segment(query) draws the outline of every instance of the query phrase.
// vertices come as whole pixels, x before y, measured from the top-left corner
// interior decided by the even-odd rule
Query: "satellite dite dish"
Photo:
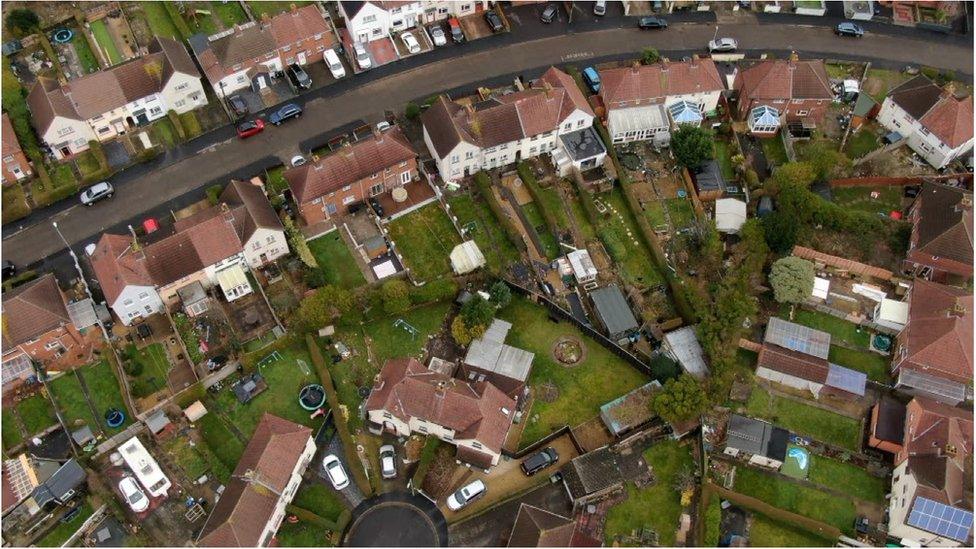
[[[402,187],[398,187],[391,190],[391,195],[394,201],[398,203],[402,203],[406,201],[408,197],[408,192]]]

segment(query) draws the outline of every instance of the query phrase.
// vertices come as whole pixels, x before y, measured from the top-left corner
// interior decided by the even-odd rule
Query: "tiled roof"
[[[972,478],[971,470],[973,446],[973,414],[971,409],[966,410],[946,405],[927,398],[916,397],[908,405],[903,448],[896,457],[896,465],[908,459],[908,468],[919,483],[917,495],[950,505],[963,504],[966,481]],[[971,494],[964,506],[972,509]],[[969,486],[970,495],[972,485],[970,481]]]
[[[0,138],[2,138],[2,155],[5,157],[9,155],[21,152],[21,147],[19,143],[15,132],[7,113],[2,113],[2,132],[0,132]]]
[[[39,77],[27,97],[27,103],[31,112],[31,122],[40,134],[45,133],[55,118],[59,116],[80,121],[81,117],[56,80],[44,77]]]
[[[952,88],[942,89],[923,75],[919,75],[889,91],[888,98],[911,116],[917,120],[929,131],[950,147],[956,148],[973,138],[973,97],[969,96],[960,98],[955,96]]]
[[[508,547],[571,547],[573,536],[577,526],[574,520],[548,511],[525,503],[520,503],[516,519],[508,543]]]
[[[563,470],[564,481],[571,496],[574,500],[620,485],[624,480],[616,454],[605,446],[573,459]]]
[[[938,100],[943,90],[923,75],[918,75],[891,90],[887,96],[897,105],[917,120],[922,118]]]
[[[38,279],[6,292],[2,295],[3,343],[7,349],[36,338],[54,329],[71,323],[69,318],[63,295],[53,274],[46,274]]]
[[[909,368],[962,383],[970,383],[974,373],[973,343],[973,308],[974,302],[972,292],[959,288],[939,284],[922,279],[916,279],[911,291],[908,322],[898,337],[900,348],[905,350],[905,358],[899,358],[897,364],[898,368]]]
[[[198,224],[211,219],[226,212],[232,220],[232,224],[241,243],[246,243],[258,228],[263,228],[277,230],[284,230],[281,222],[263,191],[261,186],[248,182],[236,180],[232,180],[219,197],[219,204],[198,212],[188,217],[176,221],[175,226],[176,231],[184,231]]]
[[[298,202],[303,203],[322,196],[401,163],[416,157],[417,153],[399,128],[394,127],[380,134],[371,136],[341,149],[318,160],[286,171],[284,176]]]
[[[153,282],[145,266],[145,262],[137,259],[136,254],[132,249],[133,239],[127,236],[104,233],[98,242],[95,250],[91,256],[90,261],[107,302],[111,305],[127,285],[154,286]]]
[[[725,89],[718,71],[712,59],[695,59],[690,61],[657,63],[649,65],[601,70],[600,75],[601,83],[600,94],[608,108],[613,109],[622,103],[645,102],[664,102],[665,97],[680,95],[721,91]]]
[[[916,249],[925,253],[954,260],[966,264],[973,263],[973,224],[972,193],[966,190],[926,182],[916,199],[917,219],[915,229],[917,239],[914,243]],[[969,205],[962,204],[968,200]]]
[[[827,361],[821,358],[780,347],[778,345],[765,343],[759,353],[758,358],[758,366],[786,374],[798,378],[820,384],[826,383],[829,369]]]
[[[742,70],[735,79],[734,88],[740,92],[740,101],[786,100],[793,99],[816,99],[831,100],[833,96],[824,62],[820,60],[767,60]]]

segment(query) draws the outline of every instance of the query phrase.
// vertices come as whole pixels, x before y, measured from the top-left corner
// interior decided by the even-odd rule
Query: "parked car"
[[[465,37],[462,30],[459,22],[457,18],[449,18],[448,21],[448,27],[449,27],[452,39],[455,43],[459,44],[465,41]]]
[[[559,458],[558,454],[553,447],[548,447],[524,460],[520,465],[522,470],[527,476],[531,476],[557,462]]]
[[[638,27],[643,30],[662,29],[667,28],[668,24],[665,19],[657,17],[641,17],[638,22]]]
[[[131,510],[136,513],[140,513],[146,511],[149,506],[149,500],[136,481],[133,477],[126,476],[119,482],[119,489]]]
[[[709,52],[735,52],[738,46],[736,39],[726,37],[710,41],[708,45]]]
[[[606,14],[606,0],[597,0],[593,5],[593,14],[597,16],[602,16]]]
[[[239,138],[244,139],[256,135],[264,130],[265,125],[263,120],[259,118],[252,120],[243,122],[237,126],[237,133]]]
[[[475,480],[454,493],[447,498],[447,505],[450,510],[454,511],[458,511],[486,493],[486,485],[480,480]]]
[[[5,280],[12,277],[16,274],[17,269],[14,263],[9,260],[4,259],[2,262],[2,270],[0,270],[2,273],[2,279]]]
[[[379,450],[379,454],[381,466],[381,471],[383,479],[391,479],[397,477],[395,448],[391,445],[382,445]]]
[[[110,183],[102,181],[104,182],[97,183],[84,190],[80,195],[80,200],[83,205],[90,206],[103,199],[110,198],[114,195],[114,188]]]
[[[504,26],[501,19],[493,9],[485,12],[484,18],[490,29],[493,33],[497,33],[503,30]]]
[[[247,103],[240,95],[234,95],[228,98],[228,105],[236,117],[242,117],[247,114],[248,114],[249,110]]]
[[[310,77],[304,69],[304,68],[297,64],[290,64],[287,69],[287,73],[289,78],[296,88],[303,89],[310,89],[312,86],[312,81]]]
[[[552,3],[548,3],[541,13],[540,18],[541,22],[548,24],[553,22],[556,18],[558,14],[558,9],[557,5]]]
[[[302,108],[292,102],[281,107],[269,115],[269,121],[276,126],[292,118],[300,118],[303,112]]]
[[[296,167],[301,166],[307,163],[307,159],[301,155],[296,155],[291,158],[290,163],[292,167]]]
[[[861,37],[864,33],[863,29],[858,25],[852,22],[842,22],[835,27],[835,33],[839,36],[844,36]]]
[[[329,479],[333,486],[337,490],[341,490],[345,488],[349,485],[349,479],[339,458],[333,454],[328,454],[323,460],[323,467],[326,472]]]
[[[432,40],[435,46],[443,46],[447,44],[446,34],[444,32],[443,28],[438,24],[430,27],[429,32]]]
[[[371,68],[371,60],[369,54],[366,49],[363,45],[359,43],[354,43],[354,52],[357,63],[361,70],[366,70]]]
[[[420,53],[421,47],[419,43],[416,39],[411,32],[403,32],[400,37],[410,53],[413,54]]]
[[[392,127],[391,123],[390,122],[383,120],[385,121],[381,121],[376,124],[376,131],[379,132],[384,132]]]
[[[593,94],[599,93],[601,82],[598,72],[592,67],[588,67],[583,70],[582,75],[584,82]]]
[[[337,53],[332,49],[325,50],[323,55],[324,61],[330,72],[335,79],[339,79],[345,77],[346,73]]]

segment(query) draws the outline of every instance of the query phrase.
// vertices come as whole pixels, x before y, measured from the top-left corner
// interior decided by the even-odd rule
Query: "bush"
[[[411,102],[406,105],[405,110],[405,116],[411,120],[415,120],[420,115],[421,111],[420,106],[415,103]]]
[[[5,20],[7,26],[15,31],[15,35],[21,37],[26,36],[33,33],[39,29],[40,21],[39,17],[32,11],[28,9],[12,9],[7,16]]]
[[[306,269],[303,276],[304,283],[311,288],[319,288],[327,284],[328,281],[324,271],[320,268],[315,267]]]
[[[436,455],[438,447],[443,444],[441,440],[433,436],[428,436],[421,453],[417,468],[412,479],[414,487],[422,487],[425,478]]]
[[[219,184],[210,186],[206,189],[206,193],[208,200],[211,205],[217,205],[219,201],[220,196],[223,191],[223,186]]]
[[[194,34],[185,20],[179,12],[174,2],[161,2],[165,8],[167,13],[175,26],[180,33],[184,41]]]
[[[641,56],[641,60],[642,64],[646,65],[650,65],[655,63],[660,60],[660,55],[657,49],[648,47],[642,50]]]
[[[386,281],[381,287],[381,292],[383,299],[383,304],[384,312],[389,315],[399,315],[406,311],[410,306],[410,288],[405,280],[399,279],[394,279]]]
[[[171,109],[167,112],[167,116],[174,128],[181,142],[186,140],[186,132],[183,126],[182,122],[180,118],[175,111]]]

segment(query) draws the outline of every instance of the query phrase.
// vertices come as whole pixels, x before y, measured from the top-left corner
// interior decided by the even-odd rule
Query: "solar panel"
[[[826,381],[826,385],[860,396],[865,395],[865,390],[867,378],[866,374],[830,363],[828,366],[828,373]]]
[[[961,542],[967,542],[973,525],[973,512],[964,510],[922,497],[917,497],[907,521],[909,525],[929,532]]]
[[[830,334],[772,316],[767,326],[765,336],[765,341],[792,350],[827,360],[830,344]]]

